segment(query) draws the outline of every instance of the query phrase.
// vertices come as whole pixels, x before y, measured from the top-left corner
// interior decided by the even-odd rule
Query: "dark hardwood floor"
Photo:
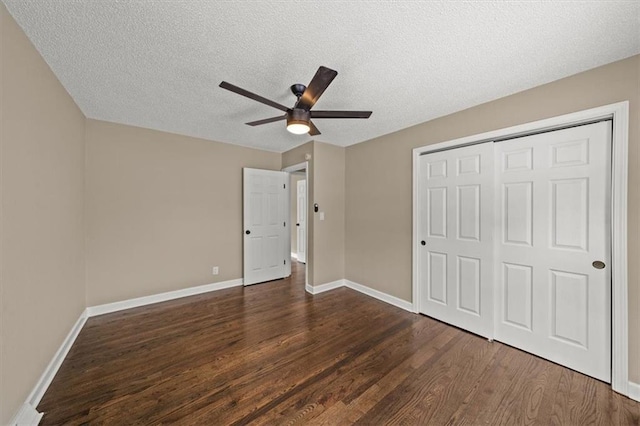
[[[566,424],[640,424],[640,404],[617,394],[604,383],[507,346],[484,339],[423,316],[412,314],[346,288],[312,296],[304,292],[304,267],[296,262],[292,278],[244,288],[240,287],[167,302],[89,319],[37,409],[45,413],[41,424],[194,424],[217,425],[308,423],[322,425],[353,424],[372,425],[391,424]]]

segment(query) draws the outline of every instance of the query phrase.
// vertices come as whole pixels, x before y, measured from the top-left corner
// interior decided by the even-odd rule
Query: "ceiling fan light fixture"
[[[292,133],[297,135],[309,133],[310,129],[309,125],[305,123],[290,123],[288,124],[287,125],[287,130]]]
[[[299,108],[295,108],[287,113],[287,130],[294,134],[304,134],[310,131],[309,119],[310,121],[310,112]]]

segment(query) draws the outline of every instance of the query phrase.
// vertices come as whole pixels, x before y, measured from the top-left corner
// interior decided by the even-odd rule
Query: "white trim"
[[[36,408],[51,383],[88,318],[87,310],[85,309],[74,324],[33,388],[26,401],[12,420],[11,424],[33,424],[30,419],[35,419]]]
[[[284,174],[285,202],[285,221],[284,234],[285,248],[284,252],[285,256],[284,262],[285,266],[285,278],[291,275],[292,271],[292,265],[291,258],[286,259],[286,253],[291,253],[291,242],[292,228],[291,224],[292,220],[291,215],[291,175],[292,174],[280,171]]]
[[[413,312],[412,303],[360,284],[344,279],[343,279],[316,286],[305,285],[305,290],[309,293],[314,295],[342,287],[346,287],[359,292],[363,294],[377,299],[407,311]]]
[[[121,301],[105,304],[89,307],[87,309],[88,316],[91,317],[133,308],[185,297],[204,293],[219,290],[235,287],[243,285],[243,278],[209,284],[193,287],[162,293]]]
[[[32,406],[28,403],[24,403],[11,421],[9,425],[26,425],[38,425],[44,413],[40,413]]]
[[[420,170],[418,148],[413,150],[412,159],[412,312],[419,313],[419,308],[420,292],[418,284],[420,281],[419,277],[418,258],[418,250],[416,249],[418,245],[418,226],[417,219],[419,214],[418,197],[419,199],[418,188],[418,184],[420,180],[419,172]]]
[[[305,161],[300,163],[283,168],[282,171],[290,173],[303,170],[305,171],[305,179],[307,183],[305,186],[306,191],[307,211],[307,233],[306,237],[308,237],[308,231],[310,226],[313,227],[313,223],[309,219],[309,217],[313,218],[311,211],[308,207],[310,201],[309,194],[309,161]],[[315,294],[309,290],[311,287],[309,283],[309,263],[313,261],[309,256],[309,249],[308,238],[305,238],[305,244],[307,245],[305,249],[305,288],[308,293]],[[290,206],[288,209],[290,215]],[[292,230],[291,228],[290,233],[291,235]]]
[[[413,305],[412,303],[388,294],[354,282],[345,279],[345,286],[349,288],[392,305],[407,311],[413,312]]]
[[[634,400],[640,402],[640,384],[629,381],[628,384],[628,396],[629,398]]]
[[[629,116],[629,102],[622,102],[611,106],[613,118],[612,147],[613,147],[612,158],[611,228],[612,272],[612,384],[613,390],[624,395],[629,395],[628,360],[628,270],[627,237],[628,231],[627,222],[628,146]]]
[[[298,260],[297,259],[297,253],[293,252],[291,252],[291,258]]]
[[[308,293],[313,294],[317,294],[321,293],[345,286],[345,280],[339,280],[331,282],[315,286],[305,285],[305,289]]]
[[[544,131],[569,125],[574,125],[596,120],[609,118],[613,118],[612,189],[612,334],[612,389],[624,395],[629,395],[628,367],[628,316],[627,237],[627,199],[628,165],[627,161],[629,121],[629,101],[617,103],[488,132],[413,149],[413,185],[412,288],[412,310],[418,313],[420,296],[418,283],[417,238],[417,194],[418,178],[417,173],[418,156],[430,152],[516,136],[534,132]]]
[[[307,169],[308,165],[308,161],[306,161],[300,163],[283,168],[282,171],[291,173],[305,169]]]
[[[619,120],[624,118],[618,115],[626,111],[627,117],[621,125],[626,124],[627,134],[628,132],[628,101],[612,104],[541,120],[522,124],[510,127],[464,137],[444,142],[418,147],[413,149],[413,154],[419,155],[431,152],[460,147],[461,146],[494,141],[498,139],[512,138],[533,133],[547,131],[551,131],[557,128],[576,125],[601,119],[613,118]],[[614,122],[614,135],[620,136],[621,133],[617,133]]]

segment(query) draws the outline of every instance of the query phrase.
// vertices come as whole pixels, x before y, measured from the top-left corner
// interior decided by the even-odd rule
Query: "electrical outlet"
[[[212,266],[212,274],[214,275],[218,275],[219,273],[219,268],[218,266],[214,266],[213,268]]]

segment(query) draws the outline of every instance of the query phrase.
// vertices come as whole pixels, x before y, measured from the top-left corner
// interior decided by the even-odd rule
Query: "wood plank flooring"
[[[600,424],[640,424],[640,404],[613,392],[609,385],[507,346],[484,339],[423,316],[412,314],[345,288],[311,296],[304,291],[304,266],[294,262],[294,274],[288,279],[242,288],[234,288],[97,317],[89,319],[37,409],[45,413],[41,424],[201,424],[206,425],[291,424],[338,425],[427,424],[548,424],[571,425]]]

